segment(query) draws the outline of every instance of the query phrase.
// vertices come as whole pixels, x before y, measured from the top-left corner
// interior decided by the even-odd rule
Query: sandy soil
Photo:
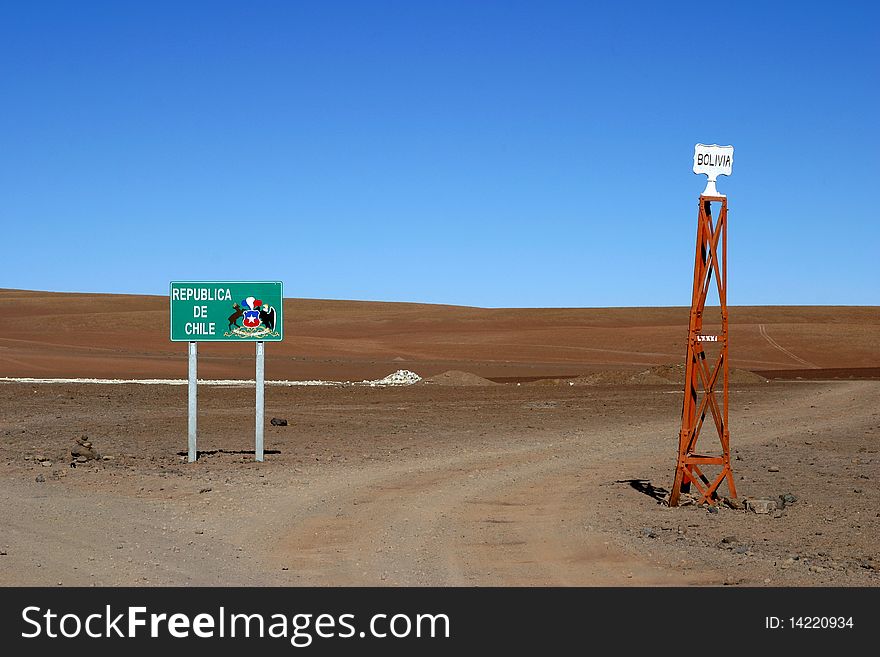
[[[266,345],[268,379],[311,379],[356,380],[380,378],[397,369],[413,369],[426,378],[450,370],[461,370],[491,379],[584,375],[597,370],[620,369],[636,373],[651,366],[684,361],[688,308],[493,309],[415,304],[285,299],[285,341]],[[54,293],[0,289],[0,376],[142,378],[181,378],[186,376],[186,344],[169,342],[168,297]],[[731,367],[775,372],[880,366],[880,309],[869,307],[734,307],[730,309]],[[206,379],[253,378],[253,345],[200,344],[199,374]],[[713,310],[707,308],[707,333],[712,331]]]
[[[412,386],[400,388],[268,388],[266,417],[286,417],[289,426],[267,426],[267,461],[257,465],[245,451],[253,448],[252,388],[203,388],[200,392],[200,461],[187,465],[176,453],[186,448],[186,389],[180,386],[0,384],[0,584],[55,585],[602,585],[606,584],[871,585],[880,585],[880,458],[878,454],[880,381],[796,382],[735,385],[732,394],[731,420],[737,484],[742,498],[793,493],[798,499],[777,517],[727,509],[714,513],[692,506],[669,509],[655,500],[671,482],[681,399],[677,386]],[[70,466],[69,450],[84,433],[106,460]]]
[[[285,299],[285,342],[267,345],[267,379],[378,379],[400,368],[436,380],[407,387],[267,388],[266,463],[253,463],[253,387],[200,387],[200,460],[187,465],[178,454],[186,448],[186,387],[165,385],[0,383],[0,585],[379,584],[549,585],[606,584],[877,585],[880,581],[880,445],[880,326],[877,308],[731,308],[731,424],[735,471],[740,497],[773,497],[789,493],[798,499],[775,517],[725,508],[716,513],[692,506],[671,509],[657,502],[671,483],[681,409],[681,385],[669,384],[683,359],[687,312],[684,308],[596,309],[502,309]],[[167,298],[0,290],[0,377],[185,378],[186,345],[168,342]],[[200,345],[200,377],[244,380],[253,374],[253,345]],[[70,451],[84,434],[104,459],[73,464]],[[267,424],[272,416],[288,419],[287,427]],[[707,432],[700,447],[714,448]]]

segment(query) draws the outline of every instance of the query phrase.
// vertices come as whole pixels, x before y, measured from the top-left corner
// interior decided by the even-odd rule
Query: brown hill
[[[319,379],[356,380],[379,378],[405,364],[424,378],[450,370],[463,370],[491,379],[588,376],[595,372],[622,371],[630,377],[657,365],[680,362],[684,358],[688,308],[600,308],[492,309],[422,304],[288,299],[284,300],[285,341],[266,345],[266,376],[271,379]],[[69,377],[181,378],[186,376],[186,344],[169,342],[167,296],[76,294],[0,289],[4,312],[0,317],[0,376]],[[730,312],[731,366],[739,369],[769,371],[874,368],[880,366],[880,313],[876,307],[731,307]],[[245,378],[254,376],[253,345],[205,344],[199,346],[199,376],[205,378]]]
[[[487,386],[498,385],[490,380],[468,372],[454,370],[450,370],[445,372],[423,379],[422,383],[434,385],[461,386]]]
[[[639,374],[644,377],[644,382],[649,382],[650,377],[655,377],[663,381],[683,385],[685,380],[685,367],[683,363],[678,364],[667,364],[653,367]],[[767,380],[765,377],[747,370],[736,368],[731,368],[728,375],[729,383],[762,383]]]

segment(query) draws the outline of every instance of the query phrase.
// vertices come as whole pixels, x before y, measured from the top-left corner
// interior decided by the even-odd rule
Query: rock
[[[797,497],[790,493],[785,493],[787,494],[782,495],[782,497],[786,505],[790,505],[796,502],[797,501]]]
[[[288,422],[287,419],[274,417],[270,419],[270,424],[273,426],[288,426]]]
[[[33,457],[35,461],[40,462],[48,460],[48,458],[41,454],[38,454]]]
[[[114,460],[115,457],[111,455],[105,455],[101,458],[105,461]]]
[[[212,489],[213,488],[207,487],[199,490],[199,494],[207,493],[212,491]]]
[[[780,470],[779,466],[775,465],[771,465],[768,469],[768,472],[779,472]]]
[[[54,464],[50,461],[48,460],[44,460],[39,464],[44,467],[50,467]]]
[[[776,519],[783,517],[784,514],[782,510],[777,509],[773,511],[771,515],[774,518],[778,518]]]
[[[83,457],[83,460],[90,460],[99,458],[99,455],[90,447],[86,447],[80,444],[79,444],[71,448],[70,453],[73,458],[78,459],[78,457]]]
[[[750,547],[747,545],[740,545],[735,548],[734,549],[734,553],[737,554],[746,554],[750,552]]]
[[[648,527],[641,528],[641,535],[647,538],[657,538],[657,534],[652,528]]]
[[[746,508],[757,514],[768,514],[776,509],[776,501],[768,499],[750,499],[746,501]]]
[[[709,505],[707,508],[707,512],[711,514],[716,514],[719,512],[717,507],[713,505]]]
[[[81,456],[77,456],[75,459],[77,463],[83,463],[87,462],[88,459],[84,456],[80,455]]]
[[[36,476],[35,481],[35,482],[40,483],[44,483],[45,481],[45,477],[41,474],[40,474]]]
[[[715,546],[721,549],[732,549],[734,545],[738,540],[736,536],[727,536],[722,538]]]
[[[523,404],[522,408],[527,409],[533,410],[548,409],[556,408],[558,406],[557,401],[543,401],[527,402]]]
[[[775,497],[775,500],[777,505],[777,509],[781,509],[785,508],[786,504],[785,500],[783,496],[780,495]]]
[[[723,498],[723,502],[729,507],[733,509],[740,510],[744,509],[744,505],[739,499],[735,498]]]
[[[689,493],[682,493],[679,499],[679,506],[683,506],[688,505],[695,504],[697,498],[693,494]]]

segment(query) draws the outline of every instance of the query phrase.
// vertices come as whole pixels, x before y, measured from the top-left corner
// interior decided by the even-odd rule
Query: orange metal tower
[[[692,302],[690,315],[685,374],[684,396],[677,465],[668,505],[677,506],[682,492],[689,492],[691,483],[697,488],[700,496],[698,503],[716,504],[717,490],[726,478],[730,497],[736,498],[735,482],[730,462],[728,411],[729,388],[727,282],[727,197],[700,195],[699,206]],[[697,443],[707,414],[711,415],[721,445],[721,455],[697,453]],[[720,304],[720,324],[716,335],[704,334],[704,316],[707,298],[712,287],[713,274]],[[713,224],[712,202],[721,203],[717,219]],[[720,466],[720,473],[709,473],[707,466]]]

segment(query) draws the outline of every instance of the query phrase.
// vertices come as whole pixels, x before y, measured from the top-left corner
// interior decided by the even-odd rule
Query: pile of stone
[[[94,448],[87,436],[84,435],[76,439],[76,445],[69,450],[74,463],[84,463],[90,460],[97,460],[101,458],[100,456]]]
[[[399,370],[381,379],[370,381],[363,381],[363,384],[373,387],[380,386],[388,386],[411,385],[415,384],[422,380],[418,374],[409,370]]]
[[[777,517],[781,517],[783,509],[793,504],[797,501],[797,497],[790,493],[786,493],[772,498],[755,498],[746,500],[746,508],[751,511],[757,514],[768,514]]]
[[[744,501],[737,498],[722,497],[717,498],[714,504],[709,504],[703,503],[701,506],[706,508],[711,513],[717,513],[719,508],[727,508],[735,510],[742,510],[746,508]],[[702,499],[701,494],[687,493],[680,493],[679,506],[696,505],[698,501]],[[668,493],[663,497],[662,502],[668,504]]]

